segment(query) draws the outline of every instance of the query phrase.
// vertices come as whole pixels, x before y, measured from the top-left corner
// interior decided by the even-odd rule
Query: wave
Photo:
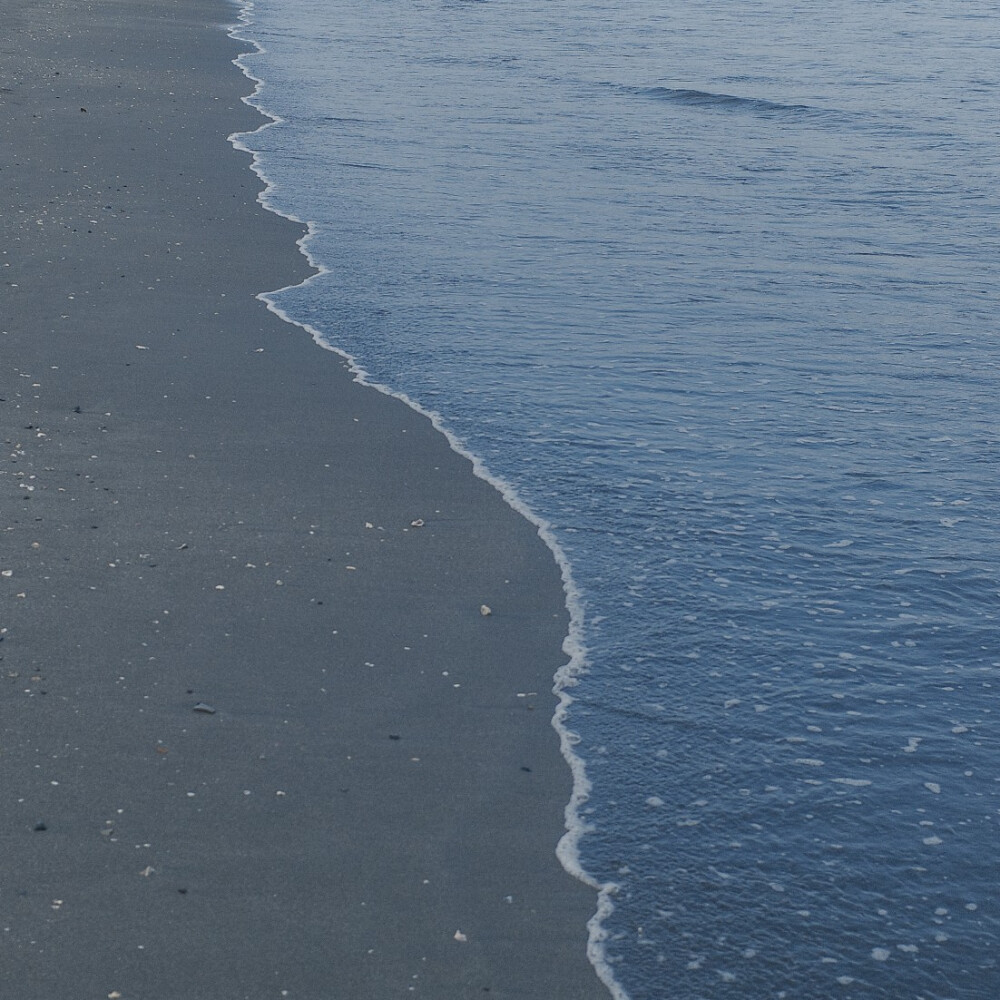
[[[744,113],[771,118],[785,118],[797,120],[818,119],[828,119],[841,116],[835,111],[802,104],[789,104],[757,98],[685,88],[674,88],[662,86],[648,87],[622,87],[624,92],[640,97],[691,107],[737,113]]]
[[[949,132],[926,126],[916,129],[896,114],[888,111],[874,112],[777,101],[756,97],[750,97],[690,88],[659,86],[628,86],[606,83],[604,87],[609,87],[621,94],[703,111],[752,117],[764,120],[834,129],[841,129],[883,136],[919,136],[927,141],[954,140]]]

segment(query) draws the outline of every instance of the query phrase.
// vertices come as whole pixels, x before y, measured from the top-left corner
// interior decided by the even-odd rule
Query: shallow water
[[[275,208],[314,224],[308,251],[326,272],[273,303],[355,358],[371,377],[440,414],[448,428],[552,528],[578,589],[588,663],[567,716],[592,785],[579,861],[597,882],[617,884],[602,960],[632,1000],[715,998],[985,998],[1000,995],[997,685],[1000,681],[1000,487],[1000,302],[1000,6],[982,0],[674,3],[556,0],[552,3],[257,0],[241,33],[267,49],[243,62],[264,83],[259,102],[284,121],[242,141],[258,152]]]

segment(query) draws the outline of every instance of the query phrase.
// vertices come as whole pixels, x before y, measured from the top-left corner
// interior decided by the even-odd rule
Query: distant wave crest
[[[772,118],[784,118],[798,120],[817,119],[828,119],[837,113],[829,110],[802,104],[785,104],[764,99],[691,89],[656,86],[652,87],[627,87],[622,89],[631,95],[693,107],[728,112],[752,114]]]
[[[724,111],[746,111],[754,114],[806,116],[827,114],[822,109],[810,107],[806,104],[782,104],[776,101],[768,101],[758,97],[738,97],[734,94],[716,94],[706,90],[692,90],[682,87],[629,87],[628,90],[640,97],[649,97],[662,101],[669,101],[674,104],[685,104],[695,107],[717,108]]]

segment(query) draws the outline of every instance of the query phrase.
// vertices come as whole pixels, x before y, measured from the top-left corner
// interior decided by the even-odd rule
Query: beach
[[[565,872],[555,855],[573,782],[551,722],[568,621],[559,568],[534,526],[508,506],[422,414],[355,381],[345,361],[266,309],[256,294],[303,280],[310,272],[296,245],[304,230],[259,206],[260,182],[226,137],[264,121],[241,101],[254,87],[231,62],[245,47],[225,34],[236,8],[219,0],[99,0],[77,3],[2,0],[0,326],[0,682],[0,982],[5,996],[159,998],[495,998],[588,1000],[608,995],[587,959],[587,928],[597,893]]]

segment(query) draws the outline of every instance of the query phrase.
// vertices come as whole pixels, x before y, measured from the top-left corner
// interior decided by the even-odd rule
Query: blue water
[[[272,301],[386,385],[440,414],[448,430],[547,523],[571,568],[587,664],[565,718],[593,789],[580,808],[579,862],[596,883],[615,887],[597,951],[603,975],[632,1000],[715,998],[992,998],[1000,996],[998,691],[1000,672],[1000,5],[986,0],[711,0],[698,4],[667,0],[447,0],[256,0],[240,33],[266,49],[242,61],[262,85],[257,102],[283,121],[241,141],[257,152],[275,209],[313,224],[307,249],[324,273]]]

